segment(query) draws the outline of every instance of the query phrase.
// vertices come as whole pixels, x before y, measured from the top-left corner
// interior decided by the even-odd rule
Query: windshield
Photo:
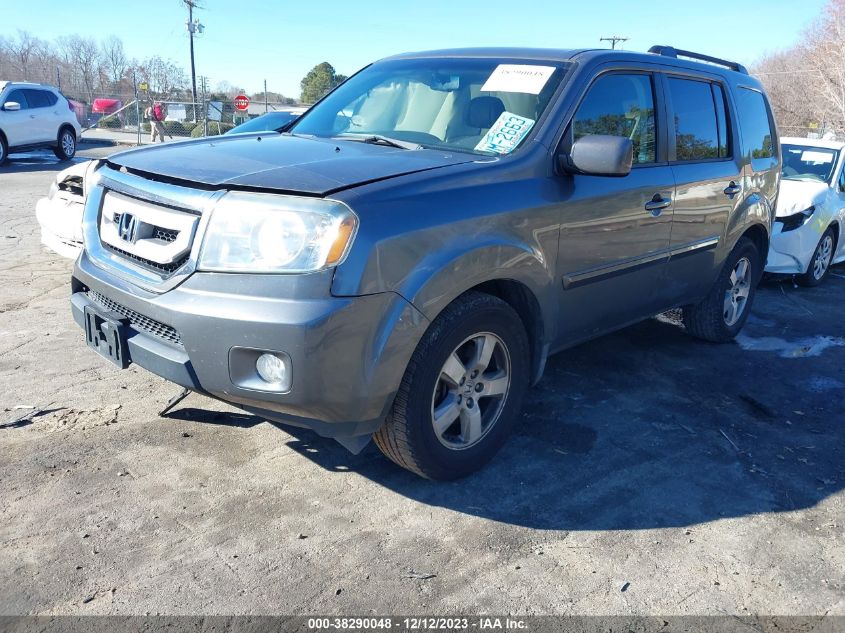
[[[524,140],[547,106],[570,64],[558,62],[463,58],[393,59],[374,64],[349,79],[300,119],[289,132],[296,134],[390,144],[391,140],[401,142],[403,146],[442,149],[490,155],[506,154],[515,150]]]
[[[838,150],[812,146],[782,145],[783,163],[782,173],[784,178],[795,180],[807,180],[823,182],[830,182],[836,165],[839,154]]]
[[[258,132],[276,130],[296,119],[298,115],[288,112],[276,112],[262,115],[237,126],[228,132],[231,133]]]

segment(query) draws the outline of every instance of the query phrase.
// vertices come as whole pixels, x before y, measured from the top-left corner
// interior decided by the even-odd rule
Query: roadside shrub
[[[109,115],[101,118],[99,121],[98,127],[102,129],[118,129],[123,127],[122,123],[118,117],[114,115]]]
[[[234,126],[233,124],[224,122],[218,123],[211,120],[208,124],[208,136],[213,136],[224,133],[229,130],[231,130]],[[191,138],[198,138],[203,136],[204,128],[203,122],[199,122],[191,132]],[[218,124],[219,126],[219,133],[218,130]]]
[[[191,130],[187,130],[185,126],[182,122],[176,121],[163,121],[164,127],[167,134],[174,136],[186,136],[190,134]]]

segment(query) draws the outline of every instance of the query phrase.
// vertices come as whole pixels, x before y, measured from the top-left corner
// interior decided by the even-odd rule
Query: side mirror
[[[569,154],[559,154],[558,159],[560,165],[564,172],[598,176],[621,177],[628,175],[631,171],[633,160],[633,144],[631,140],[625,137],[605,135],[586,135],[574,143]]]
[[[7,101],[3,106],[3,110],[10,111],[20,111],[20,103],[12,101]]]

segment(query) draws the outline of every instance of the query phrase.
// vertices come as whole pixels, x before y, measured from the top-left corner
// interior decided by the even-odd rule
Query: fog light
[[[262,380],[269,384],[276,385],[286,388],[290,383],[290,369],[286,358],[282,358],[273,354],[265,353],[259,356],[256,362],[256,370]]]

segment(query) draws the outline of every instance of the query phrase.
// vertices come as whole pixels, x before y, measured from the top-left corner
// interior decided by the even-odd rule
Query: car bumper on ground
[[[202,392],[269,419],[312,429],[323,436],[341,438],[368,436],[377,430],[386,416],[412,351],[427,325],[426,319],[409,303],[395,292],[344,298],[328,295],[293,298],[294,290],[302,288],[301,280],[263,277],[262,283],[252,284],[251,275],[195,273],[174,289],[162,294],[152,294],[127,285],[124,281],[95,266],[84,251],[74,269],[72,304],[74,318],[81,327],[86,327],[86,307],[126,318],[126,342],[130,361],[183,387]],[[243,364],[258,350],[288,355],[293,379],[287,392],[256,390],[257,370]],[[249,295],[249,287],[262,287],[262,296]],[[323,287],[330,275],[309,285]]]
[[[770,273],[783,274],[803,274],[807,270],[810,261],[823,231],[819,229],[816,221],[810,220],[800,227],[783,233],[783,223],[776,220],[774,226],[765,271]]]

